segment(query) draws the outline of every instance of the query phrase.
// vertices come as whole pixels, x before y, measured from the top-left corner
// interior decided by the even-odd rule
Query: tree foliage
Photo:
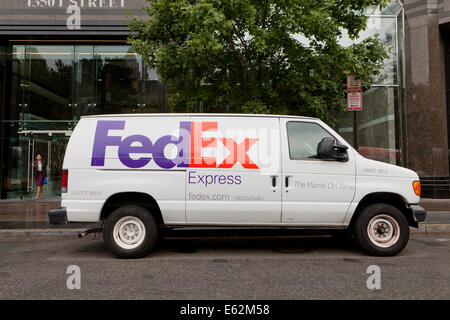
[[[163,81],[169,85],[169,104],[173,111],[198,111],[200,106],[203,112],[226,110],[230,112],[289,114],[316,116],[328,121],[332,119],[330,111],[342,109],[346,75],[351,74],[362,80],[365,87],[370,86],[373,76],[378,73],[387,54],[384,46],[375,36],[347,47],[340,46],[339,40],[345,29],[351,39],[356,39],[359,32],[366,28],[367,17],[361,12],[369,6],[385,6],[385,0],[147,0],[149,5],[145,7],[149,18],[145,20],[134,18],[129,22],[131,32],[130,41],[136,51],[143,56],[149,67],[157,69]]]

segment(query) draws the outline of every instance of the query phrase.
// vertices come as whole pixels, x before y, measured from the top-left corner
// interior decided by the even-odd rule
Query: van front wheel
[[[154,245],[158,236],[158,228],[155,220],[148,210],[142,207],[133,205],[127,205],[114,210],[105,222],[103,233],[104,241],[108,248],[117,256],[121,258],[139,258],[144,256],[150,252]]]
[[[371,255],[380,256],[394,256],[404,249],[409,239],[409,225],[407,220],[403,214],[396,208],[390,205],[384,204],[373,204],[363,209],[360,215],[355,222],[354,229],[354,235],[362,249]]]

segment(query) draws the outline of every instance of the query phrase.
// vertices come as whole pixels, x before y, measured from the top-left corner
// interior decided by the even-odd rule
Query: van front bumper
[[[48,212],[49,220],[50,224],[63,224],[67,223],[67,213],[66,208],[60,208],[58,209],[51,210]]]
[[[417,222],[421,222],[425,221],[426,215],[426,210],[422,207],[419,205],[410,205],[414,218]]]

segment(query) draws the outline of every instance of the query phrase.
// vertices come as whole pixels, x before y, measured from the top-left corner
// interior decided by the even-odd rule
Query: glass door
[[[33,187],[31,183],[33,179],[32,178],[32,164],[33,144],[32,137],[25,132],[20,131],[18,136],[19,144],[13,148],[12,161],[14,164],[11,169],[10,173],[11,177],[11,188],[14,193],[11,192],[9,195],[10,199],[12,197],[24,199],[28,199]]]
[[[46,162],[47,182],[43,187],[44,195],[45,199],[59,197],[61,196],[60,187],[63,161],[65,152],[71,131],[19,131],[21,159],[18,165],[19,170],[17,177],[21,185],[21,198],[27,200],[31,200],[35,198],[37,188],[35,178],[36,168],[32,167],[37,154],[41,154],[42,159]]]
[[[66,149],[71,132],[68,132],[63,134],[59,133],[58,134],[54,134],[47,139],[49,139],[48,168],[48,178],[47,191],[50,196],[55,197],[61,197],[61,181],[64,157]]]

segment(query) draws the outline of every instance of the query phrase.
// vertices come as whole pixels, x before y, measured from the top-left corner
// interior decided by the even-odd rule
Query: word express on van
[[[267,227],[346,230],[353,235],[363,250],[371,255],[384,256],[396,255],[406,246],[409,239],[409,226],[416,227],[425,219],[426,211],[418,205],[420,198],[420,183],[417,173],[408,169],[364,158],[337,133],[319,119],[288,116],[219,114],[120,114],[82,117],[71,135],[65,155],[63,164],[61,208],[49,212],[50,223],[91,222],[103,221],[103,237],[108,248],[118,257],[129,258],[143,257],[151,250],[163,228],[186,227]]]

